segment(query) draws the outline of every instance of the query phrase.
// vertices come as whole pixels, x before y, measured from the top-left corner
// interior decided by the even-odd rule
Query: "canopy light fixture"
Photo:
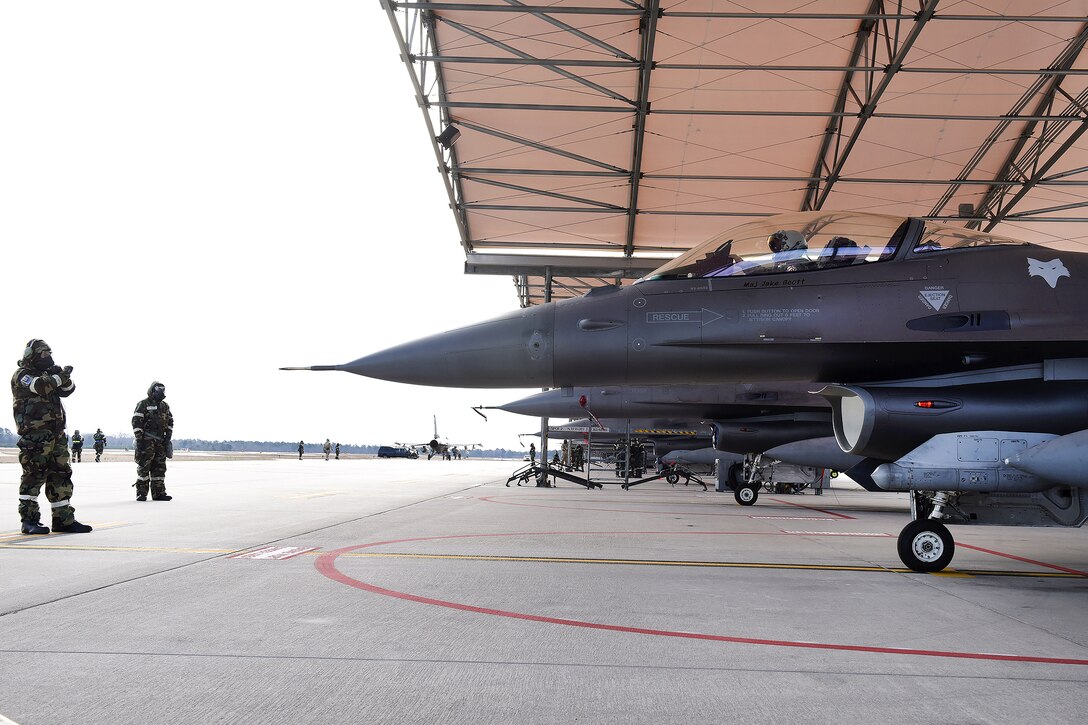
[[[444,149],[449,150],[454,144],[461,134],[459,129],[458,129],[450,123],[436,138],[436,140]]]

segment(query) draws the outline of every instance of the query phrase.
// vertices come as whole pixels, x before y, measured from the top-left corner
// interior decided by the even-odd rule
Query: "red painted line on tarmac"
[[[1088,577],[1088,572],[1082,571],[1061,566],[1038,561],[1019,556],[956,541],[956,546],[991,554],[997,556],[1063,572],[1081,576]]]
[[[314,565],[321,574],[334,581],[360,590],[413,602],[463,611],[528,621],[624,633],[764,646],[962,659],[1088,666],[1088,659],[1047,657],[993,653],[980,653],[780,640],[631,627],[507,611],[421,596],[389,589],[358,580],[339,571],[335,566],[338,557],[355,551],[385,545],[424,541],[489,537],[557,535],[622,535],[673,534],[676,532],[520,532],[422,537],[385,541],[346,547],[321,554]],[[699,532],[679,532],[691,535],[706,535]],[[731,532],[705,532],[714,535],[726,534]]]
[[[781,504],[786,504],[799,507],[833,516],[842,519],[854,520],[855,517],[824,509],[800,503],[785,500],[775,499],[768,499]]]

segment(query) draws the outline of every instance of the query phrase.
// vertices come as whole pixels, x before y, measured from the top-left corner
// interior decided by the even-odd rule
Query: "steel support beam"
[[[624,252],[628,257],[633,253],[635,232],[638,212],[638,203],[646,123],[649,107],[650,78],[653,67],[653,58],[656,36],[657,21],[660,15],[660,0],[648,0],[646,14],[639,25],[642,34],[641,51],[641,67],[639,75],[634,127],[633,153],[627,210],[628,215]]]
[[[419,77],[410,58],[411,54],[397,21],[394,3],[383,0],[382,5],[395,37],[416,95],[417,101],[421,109],[432,148],[440,169],[451,208],[453,210],[462,248],[466,253],[471,251],[469,230],[467,221],[458,207],[461,197],[459,188],[455,188],[456,182],[448,172],[448,167],[441,148],[436,139],[438,134],[427,111],[427,97]],[[451,152],[451,158],[455,159]]]
[[[545,144],[537,142],[463,120],[458,122],[458,126],[472,130],[477,132],[506,140],[516,144],[539,150],[582,163],[611,171],[625,176],[630,173],[625,169],[574,153]],[[471,172],[466,169],[461,169],[460,173],[466,174]],[[475,173],[487,173],[477,171]]]
[[[867,95],[858,115],[858,120],[845,143],[836,152],[836,157],[815,199],[806,199],[804,209],[821,209],[839,177],[854,147],[858,141],[869,119],[875,116],[875,109],[925,26],[934,13],[939,0],[927,0],[920,11],[913,19],[914,24],[904,38],[888,64],[883,76],[878,84]],[[818,160],[816,168],[820,168],[827,163],[822,158]],[[893,114],[885,114],[885,117],[897,117]],[[821,175],[818,170],[812,175]],[[893,50],[889,44],[889,53]],[[895,35],[898,39],[898,28]],[[952,120],[950,116],[945,120]]]
[[[596,257],[519,254],[492,254],[473,252],[466,255],[465,274],[542,276],[545,269],[551,269],[555,275],[566,277],[580,277],[637,279],[658,268],[667,260],[635,257]]]
[[[610,89],[550,63],[545,59],[536,58],[494,38],[474,29],[452,20],[443,16],[437,16],[443,22],[459,31],[509,53],[513,56],[527,60],[539,61],[542,66],[562,77],[575,82],[600,94],[631,106],[635,105],[633,101]]]
[[[1063,72],[1072,67],[1088,39],[1088,25],[1084,25],[1079,32],[1065,47],[1048,69],[1048,75],[1037,78],[1020,97],[1010,110],[1009,116],[1019,116],[1033,99],[1040,98],[1035,106],[1033,115],[1045,119],[1052,106],[1054,95],[1063,77]],[[982,142],[949,187],[935,204],[931,213],[940,214],[964,184],[970,182],[970,176],[993,147],[1005,137],[1008,128],[1014,121],[1010,118],[1001,121]],[[984,208],[1003,193],[1003,186],[1000,182],[1008,181],[1013,169],[1012,165],[1034,133],[1038,120],[1030,120],[1026,125],[995,177],[995,182],[983,195],[983,201],[976,207]],[[977,228],[977,224],[971,223],[969,227]]]

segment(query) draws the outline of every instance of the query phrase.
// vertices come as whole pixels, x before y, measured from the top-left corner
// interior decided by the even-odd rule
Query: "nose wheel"
[[[758,497],[758,487],[749,484],[740,486],[734,489],[734,496],[737,503],[743,506],[750,506],[754,504]]]
[[[939,522],[931,519],[921,519],[910,522],[900,533],[897,546],[899,555],[903,563],[914,572],[937,572],[947,567],[953,557],[955,546],[953,538],[947,528]]]

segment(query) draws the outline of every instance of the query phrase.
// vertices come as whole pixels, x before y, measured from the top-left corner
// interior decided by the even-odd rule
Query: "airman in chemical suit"
[[[48,534],[51,529],[41,524],[37,498],[44,484],[51,508],[53,532],[61,533],[89,533],[93,528],[77,521],[70,502],[73,492],[72,472],[65,428],[66,421],[62,399],[74,393],[75,387],[71,379],[72,366],[62,368],[54,364],[50,348],[43,340],[33,339],[28,342],[11,381],[14,417],[18,435],[19,460],[22,467],[22,475],[20,481],[18,510],[24,534]]]
[[[94,444],[93,445],[95,452],[95,462],[99,462],[106,446],[107,441],[106,437],[99,427],[93,435]]]
[[[167,495],[165,487],[166,459],[172,457],[173,417],[165,400],[165,385],[156,381],[149,387],[147,397],[138,403],[132,418],[135,446],[135,459],[137,464],[136,497],[137,501],[146,501],[149,488],[153,501],[170,501],[172,496]]]

